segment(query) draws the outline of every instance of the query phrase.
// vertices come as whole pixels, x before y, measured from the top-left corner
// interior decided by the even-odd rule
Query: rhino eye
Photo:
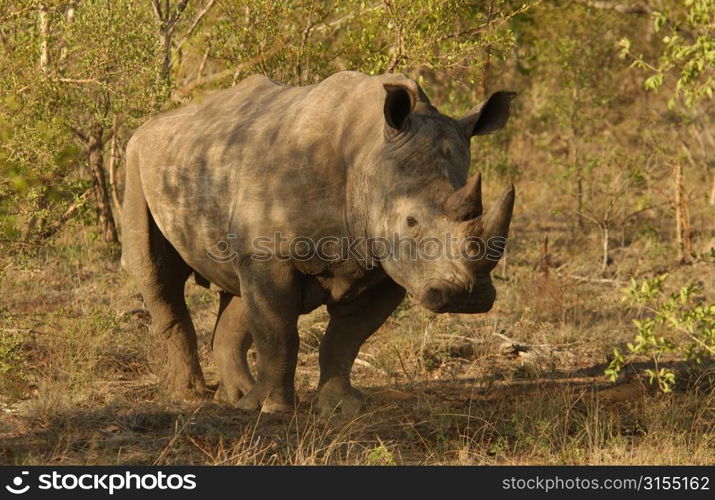
[[[417,225],[418,223],[416,219],[414,217],[408,216],[406,220],[407,222],[408,227],[413,227]]]

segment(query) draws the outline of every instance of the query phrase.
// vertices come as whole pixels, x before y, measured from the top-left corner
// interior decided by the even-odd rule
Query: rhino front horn
[[[501,195],[497,201],[490,209],[485,216],[483,224],[483,237],[486,239],[498,237],[505,239],[508,235],[509,228],[515,199],[515,189],[512,183]]]
[[[443,210],[446,215],[453,220],[458,221],[464,221],[476,218],[482,215],[483,210],[481,194],[481,174],[478,172],[469,179],[465,185],[451,194],[443,204]]]

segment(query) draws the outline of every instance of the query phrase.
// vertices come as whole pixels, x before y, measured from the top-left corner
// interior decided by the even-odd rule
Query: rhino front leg
[[[265,413],[292,411],[295,404],[294,381],[299,342],[297,327],[297,321],[300,311],[301,298],[299,283],[291,268],[255,262],[240,272],[241,294],[247,326],[252,335],[258,358],[256,383],[238,402],[237,407],[244,410],[254,411],[259,409]]]
[[[219,386],[215,398],[231,405],[236,406],[242,395],[247,394],[255,382],[248,365],[247,353],[253,342],[252,336],[248,328],[244,303],[241,297],[222,292],[220,296],[220,302],[219,311],[215,327],[212,345],[219,378]]]
[[[319,406],[328,412],[339,408],[344,415],[356,414],[362,406],[363,400],[362,394],[351,386],[350,373],[360,348],[367,338],[377,330],[402,301],[405,295],[405,290],[389,278],[386,281],[367,291],[355,300],[347,303],[329,306],[330,320],[326,333],[321,342],[319,356],[320,365]]]

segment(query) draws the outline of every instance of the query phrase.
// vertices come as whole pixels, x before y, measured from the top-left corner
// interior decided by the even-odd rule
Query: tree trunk
[[[66,17],[68,24],[72,22],[74,18],[75,12],[75,4],[76,4],[75,0],[70,0],[69,4],[68,5],[66,13]]]
[[[675,237],[678,250],[678,255],[680,263],[687,263],[691,262],[692,245],[692,239],[690,227],[689,210],[683,184],[683,171],[681,162],[677,162],[674,166],[674,185],[676,232]]]
[[[181,0],[174,5],[168,0],[163,3],[159,0],[151,0],[157,21],[157,31],[158,39],[162,52],[161,77],[169,89],[171,88],[172,73],[172,48],[173,36],[178,22],[190,1],[188,0]],[[201,11],[188,31],[190,32],[196,27],[195,26],[211,7],[214,2],[212,1]]]
[[[688,263],[692,262],[692,256],[693,252],[692,247],[692,236],[690,222],[689,206],[682,183],[681,184],[681,210],[683,234],[683,251],[684,257],[683,262]]]
[[[482,99],[487,99],[491,88],[489,80],[489,74],[491,69],[492,55],[492,44],[488,43],[484,48],[483,53],[483,59],[482,78],[481,87]],[[488,25],[492,22],[494,15],[494,0],[490,0],[488,6],[486,16],[486,24]],[[480,96],[475,96],[478,103]]]
[[[66,25],[68,26],[72,24],[74,20],[75,14],[76,4],[75,0],[70,0],[67,6],[65,14]],[[63,44],[60,51],[60,58],[59,58],[61,62],[65,61],[68,54],[68,50],[67,45]]]
[[[602,246],[602,259],[601,272],[605,273],[608,265],[609,243],[609,226],[607,223],[602,226],[602,239],[603,237]]]
[[[103,149],[104,143],[103,130],[100,126],[95,128],[89,136],[88,147],[89,166],[93,177],[93,189],[98,218],[104,239],[108,242],[113,243],[119,242],[115,223],[111,208],[110,198],[105,179],[103,160]]]
[[[39,62],[40,68],[43,73],[47,73],[49,62],[49,23],[47,6],[44,3],[39,6],[40,49],[40,57]]]
[[[119,132],[118,121],[115,116],[113,127],[110,151],[109,163],[107,168],[109,176],[109,182],[111,194],[115,212],[120,220],[121,219],[122,211],[122,203],[117,183],[117,171],[121,162],[119,158],[118,136]]]
[[[575,190],[577,222],[578,229],[583,233],[586,223],[583,215],[584,207],[584,187],[583,170],[578,158],[575,134],[572,133],[572,138],[569,142],[569,163],[575,170]]]
[[[579,229],[583,230],[585,227],[585,223],[583,215],[584,194],[583,181],[583,174],[581,166],[577,164],[576,179],[576,191],[577,203],[578,225]]]
[[[570,167],[575,169],[575,181],[577,209],[576,208],[578,228],[582,233],[585,227],[585,222],[583,214],[584,196],[584,187],[583,170],[579,158],[578,141],[576,132],[573,123],[574,119],[573,112],[570,118],[571,122],[568,141],[568,158]],[[577,95],[576,90],[573,91],[574,101],[576,101]]]
[[[49,61],[49,46],[50,26],[49,21],[48,8],[45,3],[40,3],[38,7],[38,18],[40,41],[39,68],[45,75],[48,71]],[[25,233],[25,238],[29,239],[35,236],[36,232],[44,232],[43,227],[46,221],[46,217],[37,214],[43,214],[49,203],[47,190],[42,190],[40,196],[37,200],[33,214],[29,219]]]
[[[172,36],[174,34],[169,31],[161,31],[159,38],[163,56],[160,76],[166,84],[167,88],[171,88],[171,78],[172,60],[171,62]]]

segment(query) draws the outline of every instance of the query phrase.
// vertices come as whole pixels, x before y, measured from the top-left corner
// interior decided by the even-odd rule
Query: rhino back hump
[[[208,250],[230,237],[231,250],[240,258],[252,251],[254,238],[279,233],[288,239],[305,235],[318,240],[321,236],[340,234],[344,223],[346,164],[372,140],[374,115],[380,113],[380,106],[366,106],[379,85],[361,73],[341,72],[314,86],[296,87],[281,85],[261,76],[250,77],[234,87],[214,93],[202,100],[157,116],[138,130],[133,140],[140,151],[141,179],[147,202],[159,228],[189,265],[217,284],[230,279],[233,273],[229,266],[218,266],[208,255]]]

